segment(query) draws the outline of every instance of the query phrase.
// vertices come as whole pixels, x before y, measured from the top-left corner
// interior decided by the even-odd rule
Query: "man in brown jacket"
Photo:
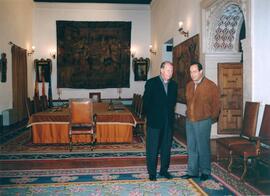
[[[187,144],[188,152],[188,165],[187,174],[181,177],[184,179],[195,178],[199,176],[199,172],[201,175],[199,179],[203,181],[208,179],[211,173],[211,163],[210,140],[211,126],[213,122],[217,121],[219,115],[220,107],[219,90],[215,83],[208,79],[203,75],[203,66],[199,63],[192,63],[190,67],[190,73],[192,81],[189,82],[186,87],[186,93],[187,107],[186,116],[187,114],[186,123]]]

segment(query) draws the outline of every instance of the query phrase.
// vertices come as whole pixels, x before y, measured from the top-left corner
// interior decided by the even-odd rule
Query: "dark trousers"
[[[163,129],[158,129],[152,128],[148,126],[147,128],[146,149],[147,166],[148,174],[151,175],[156,175],[157,165],[158,159],[158,155],[160,152],[160,165],[161,163],[160,172],[162,173],[167,172],[170,164],[170,157],[172,142],[172,132],[171,127],[170,129],[167,123],[166,124]]]

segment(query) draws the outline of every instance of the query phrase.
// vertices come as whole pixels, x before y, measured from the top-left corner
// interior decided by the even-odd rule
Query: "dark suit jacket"
[[[174,112],[177,99],[177,85],[175,81],[171,80],[169,81],[168,86],[168,91],[166,95],[166,93],[162,82],[159,76],[150,79],[146,82],[145,87],[143,98],[144,113],[146,114],[147,120],[147,125],[153,128],[162,129],[166,121],[167,119],[170,127],[173,125],[174,116]]]

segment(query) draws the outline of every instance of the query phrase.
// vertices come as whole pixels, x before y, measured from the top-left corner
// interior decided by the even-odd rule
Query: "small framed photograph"
[[[135,81],[146,81],[147,79],[148,72],[150,64],[150,59],[148,58],[138,58],[140,59],[134,58],[133,60],[133,64],[134,78]]]

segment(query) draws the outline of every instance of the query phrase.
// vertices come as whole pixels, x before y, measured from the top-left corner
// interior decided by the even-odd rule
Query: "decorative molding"
[[[241,25],[243,21],[243,15],[239,6],[235,5],[228,5],[224,10],[218,21],[218,23],[215,30],[213,29],[214,36],[211,45],[212,49],[216,51],[220,51],[227,50],[232,51],[230,50],[238,51],[238,39],[241,27]]]
[[[205,32],[205,40],[208,40],[203,44],[205,44],[204,48],[206,52],[222,52],[226,51],[233,52],[238,52],[239,35],[243,21],[246,16],[247,3],[246,0],[230,0],[226,1],[216,0],[206,0],[201,3],[201,5],[204,10],[205,29],[202,31]]]
[[[231,59],[233,58],[237,58],[241,57],[241,52],[216,52],[214,53],[204,53],[205,56],[209,58],[218,58],[222,57],[223,58],[227,58]]]

